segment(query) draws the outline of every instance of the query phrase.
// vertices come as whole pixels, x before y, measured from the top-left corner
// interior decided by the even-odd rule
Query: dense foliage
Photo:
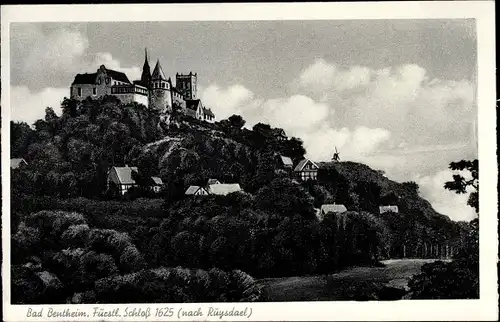
[[[422,269],[422,273],[413,277],[409,284],[412,298],[423,299],[475,299],[479,298],[479,219],[477,218],[466,224],[466,231],[468,232],[461,240],[462,246],[451,263],[439,262],[426,264]],[[445,182],[445,188],[460,193],[465,193],[470,192],[468,201],[468,205],[474,208],[478,214],[479,208],[479,185],[478,160],[470,161],[460,160],[462,161],[450,163],[450,169],[460,171],[453,176],[453,181]],[[465,179],[463,171],[469,172],[471,179]],[[469,192],[468,187],[474,189]]]

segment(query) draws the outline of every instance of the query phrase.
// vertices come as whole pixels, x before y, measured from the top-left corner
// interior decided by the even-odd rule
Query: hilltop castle
[[[144,105],[150,109],[159,112],[162,119],[168,122],[172,113],[173,109],[177,110],[196,119],[211,122],[215,121],[215,116],[211,109],[204,107],[201,101],[197,96],[197,74],[191,72],[185,75],[177,73],[175,86],[173,85],[170,77],[167,79],[164,73],[159,60],[158,60],[152,74],[151,72],[148,60],[147,50],[145,50],[145,59],[142,71],[141,79],[130,82],[129,78],[124,73],[109,69],[103,65],[94,73],[77,74],[71,86],[70,93],[70,98],[78,100],[83,100],[89,97],[94,98],[98,98],[105,95],[111,95],[116,97],[123,103],[127,103],[136,102]]]

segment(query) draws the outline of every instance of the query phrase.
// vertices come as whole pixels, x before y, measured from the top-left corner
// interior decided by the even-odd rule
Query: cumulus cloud
[[[96,70],[99,65],[105,65],[107,68],[115,70],[120,71],[126,74],[131,81],[136,80],[141,78],[142,69],[136,66],[128,67],[123,67],[119,61],[113,58],[111,53],[107,52],[98,52],[95,56],[91,64]]]
[[[305,95],[294,95],[288,98],[256,99],[254,93],[241,85],[233,86],[223,89],[216,85],[211,85],[201,91],[201,97],[205,105],[212,107],[220,119],[235,114],[241,115],[247,122],[246,126],[251,127],[259,122],[267,123],[274,127],[283,128],[289,136],[295,136],[301,138],[307,151],[307,156],[318,161],[330,160],[333,154],[335,145],[342,150],[342,154],[353,160],[364,160],[368,154],[374,152],[386,141],[390,138],[390,132],[382,128],[357,127],[351,130],[346,127],[336,128],[334,124],[335,110],[325,103],[317,101]]]
[[[388,128],[399,141],[395,145],[405,142],[409,144],[426,144],[449,143],[468,140],[464,135],[470,135],[469,123],[478,116],[474,103],[474,84],[465,80],[452,80],[430,79],[425,69],[415,64],[407,64],[402,66],[382,68],[377,70],[361,66],[354,66],[350,68],[341,68],[324,60],[318,60],[310,66],[304,69],[295,83],[299,91],[307,91],[316,98],[336,108],[336,122],[348,127],[359,126]]]
[[[61,110],[60,106],[63,98],[69,96],[69,89],[63,88],[46,88],[42,91],[33,93],[25,86],[13,86],[10,91],[11,111],[11,120],[18,121],[23,121],[31,125],[37,120],[45,117],[45,107],[52,107],[57,114],[61,115]]]
[[[55,87],[68,86],[76,73],[95,72],[102,63],[108,68],[126,73],[131,81],[140,78],[142,69],[137,66],[125,66],[108,52],[89,52],[89,40],[85,32],[70,25],[60,25],[56,28],[48,28],[40,24],[14,24],[11,40],[11,48],[13,59],[12,69],[11,73],[14,85],[21,84],[27,86],[32,90],[40,90],[46,85]]]
[[[436,211],[448,215],[451,219],[459,221],[460,220],[469,221],[473,219],[477,216],[473,208],[467,205],[468,194],[457,194],[454,192],[444,189],[444,183],[448,181],[452,181],[453,172],[450,170],[443,170],[429,176],[416,177],[415,181],[420,185],[420,195],[430,201]]]

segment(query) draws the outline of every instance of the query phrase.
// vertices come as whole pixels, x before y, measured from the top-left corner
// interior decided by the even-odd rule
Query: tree
[[[479,185],[478,160],[477,159],[470,161],[462,160],[458,162],[450,162],[449,168],[454,171],[458,171],[462,173],[455,173],[453,176],[453,181],[449,181],[445,183],[444,187],[450,191],[454,191],[459,194],[464,194],[469,193],[469,198],[467,204],[475,209],[477,214],[479,210]],[[468,172],[471,176],[470,180],[466,178],[465,175]],[[470,192],[469,187],[475,190]]]

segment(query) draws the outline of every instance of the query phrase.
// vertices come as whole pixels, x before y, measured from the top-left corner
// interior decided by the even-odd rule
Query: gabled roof
[[[340,204],[323,204],[321,207],[321,213],[326,214],[331,212],[334,213],[342,213],[347,211],[347,209],[344,205]]]
[[[316,168],[318,169],[319,168],[317,164],[312,161],[308,159],[304,159],[300,161],[295,168],[294,171],[302,171],[305,165],[309,162]]]
[[[159,60],[158,60],[155,67],[151,77],[152,80],[166,80],[166,78],[161,66]]]
[[[121,184],[127,184],[127,185],[136,183],[135,181],[132,177],[132,172],[134,171],[138,171],[138,167],[114,167],[110,170],[114,169]]]
[[[276,128],[272,130],[274,131],[273,132],[275,136],[285,136],[286,138],[286,134],[284,130],[280,128]]]
[[[398,208],[399,207],[394,205],[390,205],[388,206],[379,206],[379,210],[380,214],[387,212],[392,212],[397,213],[399,212]]]
[[[128,78],[125,73],[109,69],[106,68],[106,72],[108,76],[112,78],[114,80],[131,84],[130,80]]]
[[[195,195],[200,189],[205,192],[207,191],[203,188],[199,186],[191,186],[186,190],[185,195]]]
[[[10,160],[11,168],[11,169],[15,169],[19,168],[20,165],[23,164],[27,165],[27,162],[22,158],[14,158]]]
[[[157,177],[151,177],[151,178],[154,183],[154,184],[159,185],[163,185],[163,182],[161,178]]]
[[[290,157],[280,155],[282,156],[280,156],[282,163],[286,166],[293,166],[293,163]]]
[[[92,73],[90,74],[87,73],[83,74],[77,74],[72,84],[74,85],[79,84],[94,84],[96,83],[97,73]]]
[[[204,107],[203,106],[203,110],[204,114],[209,115],[207,116],[215,117],[215,116],[211,110],[212,109],[208,109]]]
[[[220,184],[220,181],[218,179],[214,179],[210,178],[212,179],[208,179],[207,186],[209,186],[215,184]]]
[[[186,100],[186,105],[187,109],[190,109],[195,111],[197,110],[199,105],[201,101],[198,99],[194,100]]]
[[[213,185],[209,185],[209,192],[216,195],[226,195],[231,193],[240,191],[242,190],[239,184],[211,184]]]

